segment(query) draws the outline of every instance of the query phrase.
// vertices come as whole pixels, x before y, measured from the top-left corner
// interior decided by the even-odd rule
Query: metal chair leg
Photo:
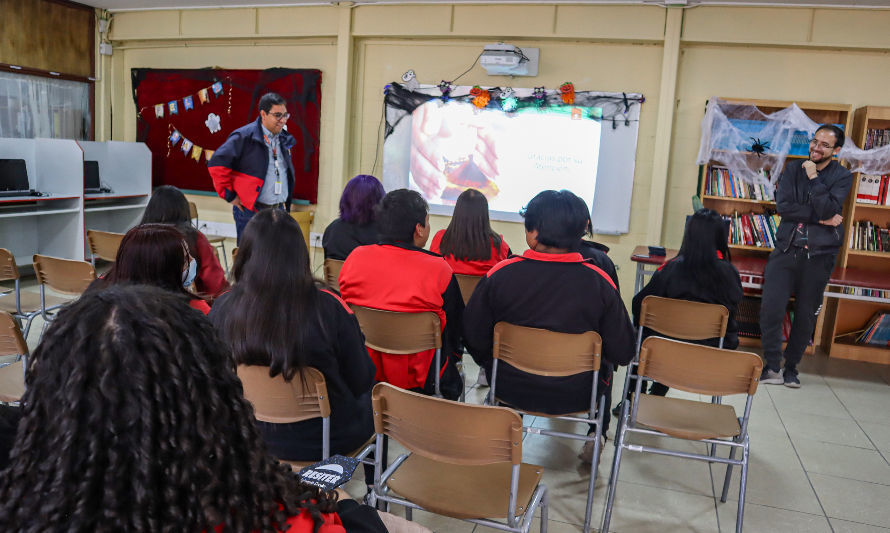
[[[739,504],[738,502],[736,533],[742,533],[746,492],[746,483],[748,466],[749,450],[747,439],[743,451],[743,462],[741,466],[742,471],[741,474],[740,487]]]
[[[413,509],[410,507],[405,507],[405,516],[406,520],[411,521],[413,520]]]
[[[727,501],[728,492],[732,474],[733,464],[728,464],[727,466],[721,498],[721,502],[724,503]],[[736,447],[732,446],[730,450],[729,457],[730,460],[733,460],[735,455]]]
[[[604,512],[603,521],[600,533],[607,533],[609,528],[617,483],[619,474],[620,464],[626,432],[626,427],[628,411],[628,405],[626,404],[622,407],[621,426],[616,442],[616,446],[610,478],[606,503],[606,507]]]
[[[540,533],[547,533],[548,522],[549,518],[549,493],[546,487],[544,487],[544,492],[542,496],[541,510],[541,514]]]

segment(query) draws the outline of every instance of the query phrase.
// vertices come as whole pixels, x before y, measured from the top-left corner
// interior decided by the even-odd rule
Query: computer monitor
[[[99,166],[97,161],[84,160],[84,190],[88,192],[100,192],[100,179]]]
[[[24,159],[0,159],[0,191],[29,191],[30,187],[27,172],[26,163]]]

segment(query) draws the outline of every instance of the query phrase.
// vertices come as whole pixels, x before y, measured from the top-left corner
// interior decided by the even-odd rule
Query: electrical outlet
[[[310,232],[309,238],[311,247],[322,247],[322,234],[317,232]]]

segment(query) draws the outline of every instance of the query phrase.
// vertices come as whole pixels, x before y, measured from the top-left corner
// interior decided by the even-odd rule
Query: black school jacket
[[[603,360],[614,365],[625,365],[632,359],[634,350],[634,332],[629,317],[615,285],[608,274],[578,253],[548,254],[527,250],[524,254],[501,262],[489,271],[476,288],[464,312],[464,339],[471,356],[491,377],[493,329],[497,322],[506,321],[517,325],[567,333],[598,332],[603,339]],[[498,367],[497,394],[504,402],[525,410],[549,413],[588,410],[590,405],[591,374],[585,373],[564,377],[543,377],[526,373],[501,362]]]

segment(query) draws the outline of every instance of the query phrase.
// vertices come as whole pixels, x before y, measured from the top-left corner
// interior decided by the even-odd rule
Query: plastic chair
[[[339,274],[345,261],[326,258],[323,264],[325,282],[327,286],[339,292]]]
[[[481,280],[483,276],[476,276],[461,274],[455,274],[465,306],[467,304],[476,287]]]
[[[384,472],[381,455],[376,455],[374,485],[370,495],[371,505],[379,501],[406,506],[406,518],[411,519],[411,510],[418,509],[516,533],[528,533],[537,508],[541,508],[540,532],[546,533],[548,516],[547,488],[542,482],[543,468],[522,463],[522,419],[517,413],[507,408],[472,405],[434,398],[403,390],[385,383],[377,384],[372,393],[377,449],[382,448],[384,436],[394,439],[407,449],[409,453],[401,454]]]
[[[95,261],[97,257],[103,260],[113,262],[116,260],[117,251],[125,234],[100,231],[96,230],[87,230],[87,238],[91,254],[91,263],[95,268]]]
[[[292,218],[298,223],[303,234],[307,249],[311,251],[310,238],[310,226],[314,219],[314,211],[294,211],[289,213]]]
[[[57,292],[75,297],[83,293],[95,279],[95,269],[90,262],[65,259],[35,254],[33,258],[33,267],[40,287],[41,309],[41,315],[45,321],[44,328],[55,317],[55,313],[50,313],[54,308],[47,305],[46,286]]]
[[[589,531],[593,504],[594,489],[601,447],[602,428],[604,412],[604,398],[597,404],[597,388],[601,358],[602,339],[598,333],[591,331],[579,334],[558,333],[547,330],[514,325],[506,322],[499,322],[494,326],[493,361],[488,404],[497,404],[498,363],[502,360],[517,369],[527,373],[542,376],[567,376],[592,371],[591,397],[588,411],[549,414],[524,410],[522,405],[504,404],[525,414],[595,425],[594,435],[577,434],[534,428],[534,433],[550,436],[594,442],[594,454],[591,465],[584,525],[583,529],[585,533]],[[567,395],[574,395],[574,391],[566,391]],[[586,417],[576,416],[585,413]]]
[[[623,422],[618,433],[605,510],[601,532],[608,532],[623,451],[628,450],[726,464],[727,468],[720,502],[726,502],[733,465],[742,466],[736,526],[736,533],[742,532],[749,451],[749,440],[747,429],[753,399],[762,369],[762,361],[758,355],[747,352],[739,352],[656,337],[649,337],[641,345],[639,370],[640,376],[653,379],[670,387],[693,393],[715,396],[748,394],[743,416],[738,418],[733,406],[690,400],[641,394],[642,380],[637,380],[632,411],[622,410]],[[628,432],[702,442],[715,446],[729,446],[729,458],[718,457],[713,454],[699,454],[626,443]],[[734,459],[737,449],[742,450],[742,459]]]
[[[433,312],[422,312],[416,313],[387,311],[354,305],[350,305],[358,321],[365,338],[365,345],[369,348],[390,354],[413,354],[431,349],[435,349],[434,369],[440,369],[441,349],[442,344],[440,318]],[[440,372],[435,370],[435,396],[441,398],[440,383]]]
[[[226,273],[228,273],[229,269],[225,249],[225,243],[226,237],[214,235],[210,235],[204,234],[208,241],[217,251],[218,256],[221,249],[222,254],[223,266]],[[191,218],[196,228],[200,228],[200,224],[198,216],[197,205],[193,202],[189,201],[190,220]]]
[[[27,366],[28,347],[15,318],[7,312],[0,312],[0,355],[5,356],[16,355],[17,361],[0,366],[0,401],[10,403],[18,402],[25,391],[25,373]]]
[[[41,297],[37,294],[28,291],[22,292],[20,286],[20,275],[13,255],[8,249],[0,248],[0,281],[14,280],[14,287],[10,292],[0,295],[0,312],[10,313],[22,329],[24,338],[27,339],[33,319],[41,313]],[[47,309],[54,309],[69,301],[66,299],[58,298],[47,294],[44,299]]]

